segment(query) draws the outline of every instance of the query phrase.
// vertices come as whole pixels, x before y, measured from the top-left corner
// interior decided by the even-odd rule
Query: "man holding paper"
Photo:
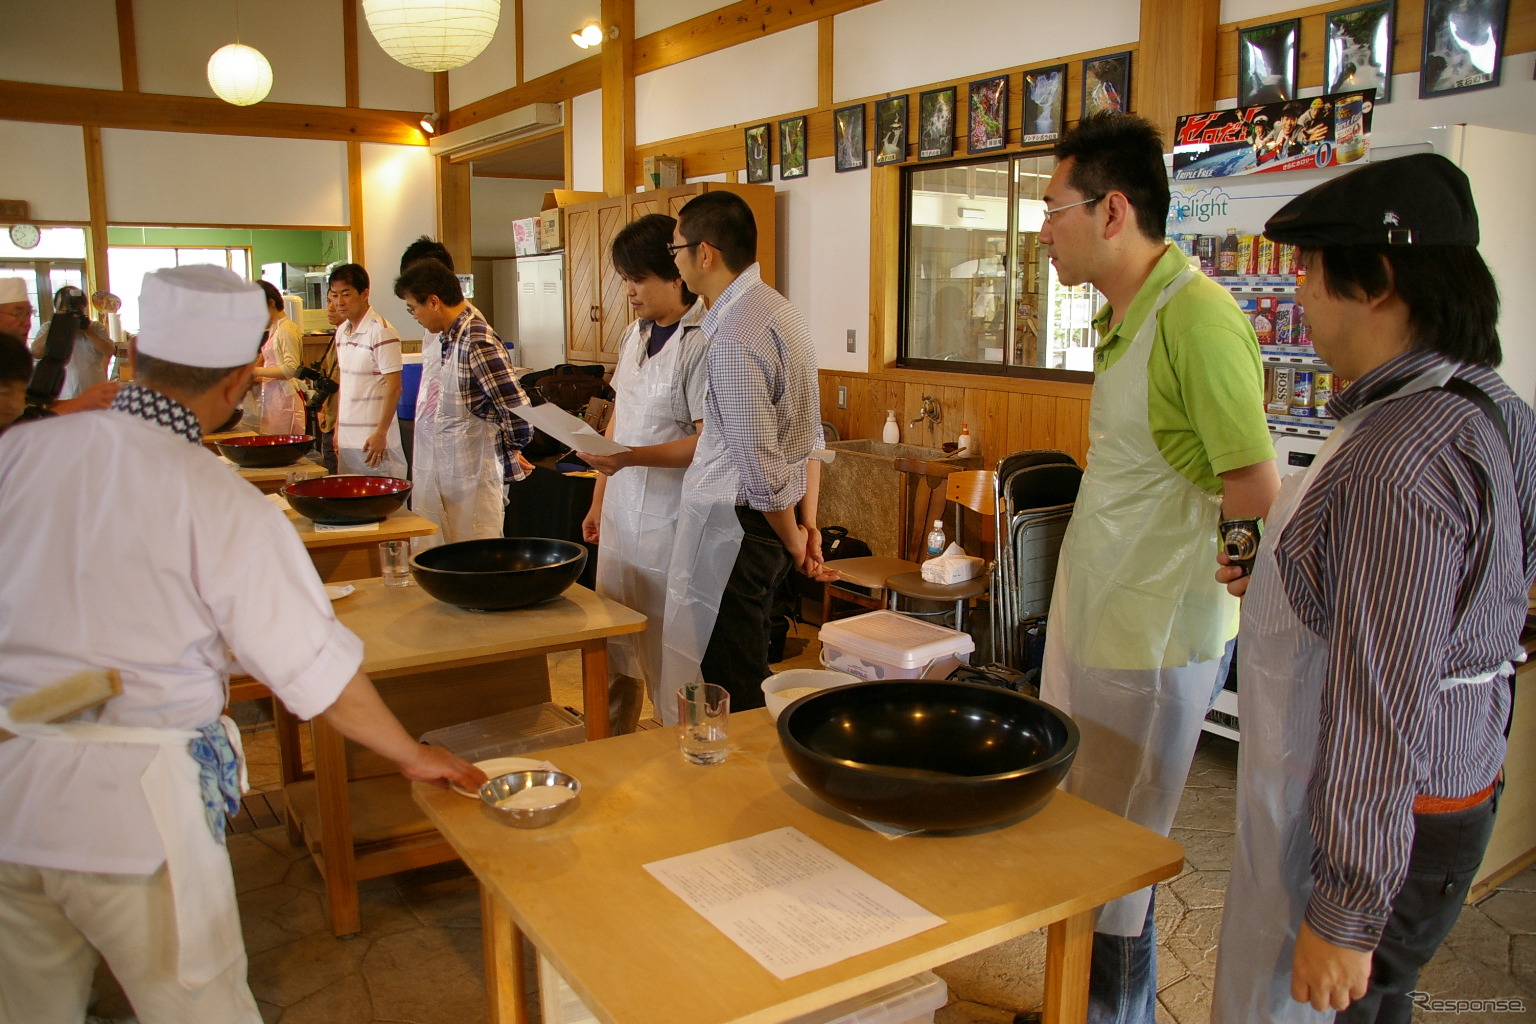
[[[507,481],[522,480],[532,468],[520,451],[532,439],[532,428],[513,411],[529,404],[497,333],[466,300],[454,272],[437,259],[422,259],[408,266],[395,282],[395,292],[424,331],[435,333],[440,350],[437,373],[422,380],[416,419],[418,435],[413,472],[413,511],[438,525],[440,534],[423,545],[502,537]]]

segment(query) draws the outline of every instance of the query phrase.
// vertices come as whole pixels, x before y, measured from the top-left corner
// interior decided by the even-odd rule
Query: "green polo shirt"
[[[1210,493],[1221,494],[1220,474],[1275,458],[1264,410],[1263,370],[1254,329],[1225,288],[1199,272],[1160,311],[1148,364],[1148,420],[1153,439],[1171,467]],[[1175,246],[1170,245],[1136,294],[1123,321],[1111,330],[1112,309],[1104,305],[1093,321],[1101,339],[1095,351],[1095,370],[1103,373],[1124,354],[1164,288],[1188,265],[1188,258]]]

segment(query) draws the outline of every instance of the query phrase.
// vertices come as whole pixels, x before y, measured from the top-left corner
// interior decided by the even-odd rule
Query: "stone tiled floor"
[[[486,1019],[476,883],[459,864],[443,865],[361,883],[363,934],[348,940],[333,939],[325,925],[322,882],[307,854],[288,845],[283,827],[231,836],[230,845],[250,962],[250,984],[267,1024],[479,1024]],[[1208,1018],[1217,931],[1232,848],[1236,745],[1220,738],[1204,738],[1172,834],[1186,849],[1187,865],[1178,877],[1159,891],[1159,1024],[1203,1024]],[[1532,867],[1477,905],[1465,908],[1452,935],[1422,976],[1421,988],[1441,999],[1515,997],[1536,1013],[1536,869]],[[1037,932],[938,969],[950,987],[950,1004],[936,1014],[936,1024],[1009,1024],[1016,1009],[1039,1006],[1044,965],[1044,935]],[[580,706],[579,663],[573,654],[550,659],[556,702]],[[255,788],[274,785],[275,760],[269,730],[248,737]],[[1530,1019],[1521,1014],[1421,1014],[1414,1020],[1437,1024]],[[124,1014],[130,1011],[105,974],[98,987],[107,993],[97,1013]],[[804,646],[792,640],[790,666],[815,664],[815,640]]]

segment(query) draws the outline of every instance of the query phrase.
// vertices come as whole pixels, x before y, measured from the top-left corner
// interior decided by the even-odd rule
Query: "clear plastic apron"
[[[1290,998],[1294,944],[1313,885],[1310,868],[1314,844],[1310,834],[1306,792],[1316,753],[1321,695],[1327,661],[1327,643],[1300,622],[1289,606],[1275,556],[1275,544],[1319,473],[1369,414],[1386,402],[1444,384],[1455,370],[1447,364],[1428,371],[1394,394],[1362,407],[1340,421],[1306,473],[1287,476],[1270,511],[1244,603],[1238,644],[1240,745],[1236,846],[1225,903],[1234,913],[1223,913],[1212,1012],[1213,1024],[1323,1024],[1334,1019],[1334,1010],[1319,1012]],[[1510,672],[1507,663],[1475,678],[1444,680],[1439,685],[1486,684]]]
[[[305,434],[305,415],[303,406],[291,380],[286,378],[264,379],[260,385],[260,432],[266,435]],[[281,359],[277,351],[277,324],[270,326],[260,352],[263,368],[281,367]]]
[[[1081,743],[1065,788],[1075,795],[1166,836],[1181,798],[1202,721],[1215,691],[1218,663],[1235,624],[1236,602],[1213,578],[1221,502],[1170,467],[1153,438],[1148,424],[1147,369],[1160,309],[1195,275],[1187,269],[1166,286],[1122,357],[1096,378],[1090,412],[1091,452],[1062,548],[1052,601],[1042,676],[1042,698],[1069,713],[1080,729]],[[1106,905],[1095,926],[1098,932],[1125,937],[1141,934],[1151,890],[1143,889]]]
[[[441,544],[476,539],[498,538],[503,535],[505,492],[503,469],[496,446],[496,426],[476,416],[464,402],[458,386],[462,346],[450,345],[446,359],[442,353],[441,334],[424,339],[421,383],[415,425],[411,507],[414,512],[438,525],[440,533],[412,540],[415,552]]]
[[[38,742],[130,744],[157,748],[139,783],[163,846],[176,919],[178,980],[187,989],[202,987],[230,967],[244,952],[231,867],[225,848],[214,838],[205,816],[198,763],[187,750],[190,742],[200,737],[197,731],[107,725],[98,723],[68,722],[49,725],[12,723],[5,709],[0,706],[0,727]],[[243,766],[239,731],[228,717],[220,720]]]
[[[609,638],[610,673],[645,680],[654,707],[661,708],[662,634],[673,545],[682,499],[685,468],[629,467],[609,478],[604,492],[597,577],[598,592],[646,615],[652,626],[639,634]],[[696,330],[703,308],[698,304],[656,356],[646,358],[647,337],[638,329],[627,339],[611,382],[616,392],[613,439],[630,447],[661,444],[689,436],[676,419],[672,399],[685,332]]]

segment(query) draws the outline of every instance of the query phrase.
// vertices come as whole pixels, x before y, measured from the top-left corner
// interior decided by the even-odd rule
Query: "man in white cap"
[[[19,277],[0,277],[0,332],[12,334],[25,339],[30,337],[32,319],[35,311],[27,292],[24,279]]]
[[[362,642],[338,623],[305,550],[283,515],[201,446],[202,432],[227,419],[246,391],[267,315],[261,291],[221,267],[189,266],[146,274],[141,297],[142,328],[132,354],[137,376],[106,410],[66,417],[0,438],[0,514],[6,522],[50,521],[47,530],[6,530],[0,536],[0,726],[19,735],[0,744],[0,1024],[81,1021],[95,964],[104,957],[142,1020],[260,1024],[249,988],[232,877],[223,845],[224,815],[239,808],[238,732],[221,716],[232,655],[301,717],[323,714],[339,731],[393,761],[409,779],[477,786],[484,774],[443,750],[417,744],[392,716],[361,669]],[[18,698],[90,669],[120,672],[123,693],[57,726],[17,724],[7,712]]]

